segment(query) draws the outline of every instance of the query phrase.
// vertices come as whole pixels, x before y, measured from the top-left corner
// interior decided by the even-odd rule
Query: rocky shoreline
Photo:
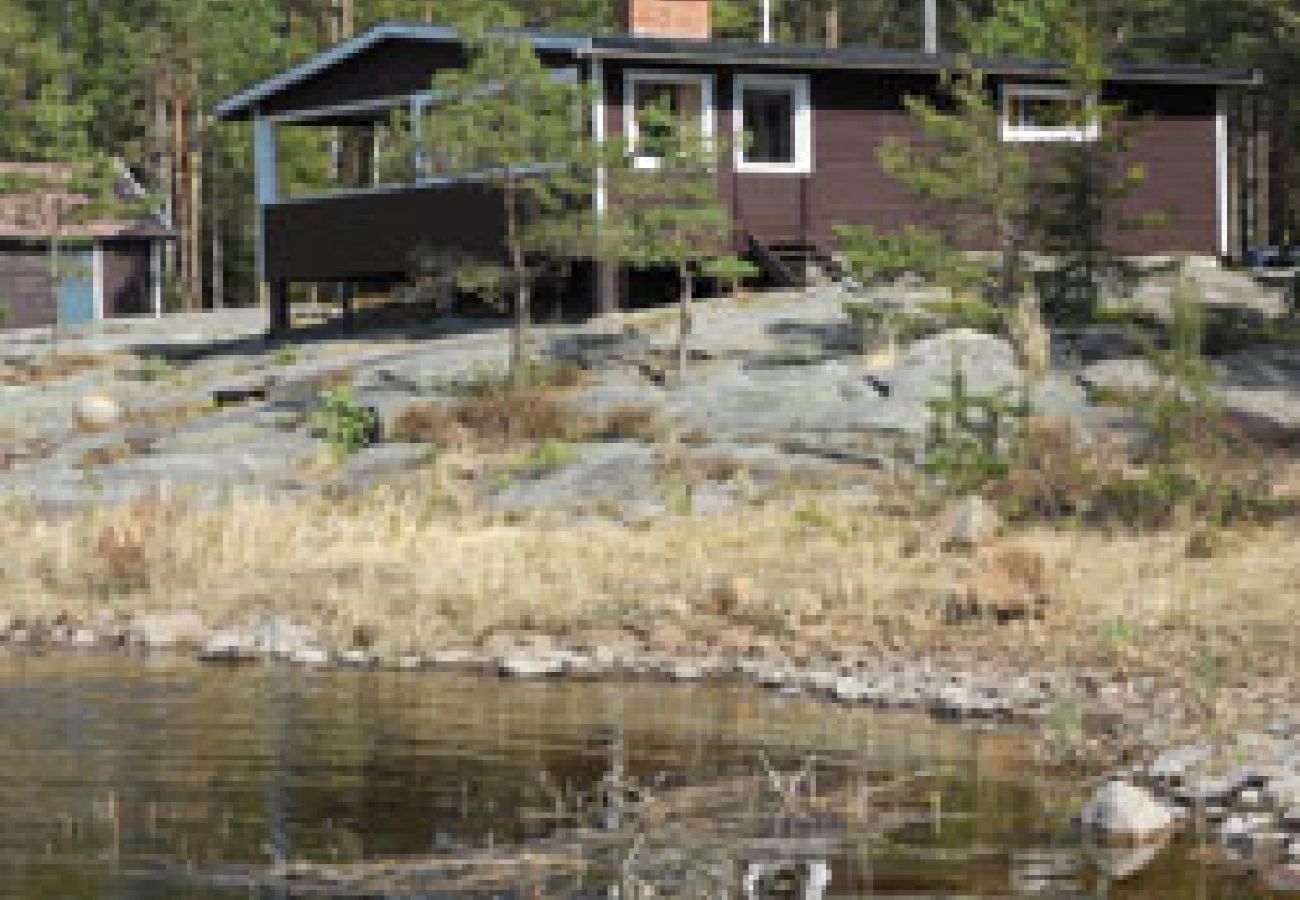
[[[829,650],[815,658],[793,659],[776,653],[705,657],[673,653],[619,630],[564,641],[539,633],[496,633],[477,643],[452,644],[425,652],[388,652],[364,647],[330,648],[316,638],[314,630],[285,619],[267,616],[240,629],[209,630],[197,614],[171,613],[107,622],[9,622],[0,632],[0,649],[11,653],[106,652],[189,657],[209,665],[279,665],[303,668],[417,672],[458,672],[505,679],[606,681],[651,680],[665,683],[740,683],[779,695],[811,697],[826,702],[828,711],[846,705],[922,715],[964,726],[1015,731],[1035,742],[1044,769],[1093,779],[1097,787],[1079,819],[1099,845],[1136,850],[1159,845],[1184,829],[1205,841],[1205,851],[1223,863],[1263,867],[1269,885],[1283,891],[1300,887],[1300,722],[1295,709],[1282,710],[1270,727],[1188,743],[1154,744],[1144,735],[1140,721],[1158,719],[1157,693],[1121,672],[1021,671],[956,667],[949,661],[865,648]]]

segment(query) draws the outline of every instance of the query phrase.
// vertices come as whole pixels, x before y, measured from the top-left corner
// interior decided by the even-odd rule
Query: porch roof
[[[708,41],[667,39],[617,34],[582,35],[531,29],[514,29],[497,33],[521,37],[545,52],[581,59],[618,59],[630,61],[808,70],[817,69],[937,73],[954,68],[960,58],[955,54],[854,46],[833,49],[814,45],[764,44],[727,40]],[[326,73],[387,40],[457,45],[463,41],[455,27],[398,23],[384,23],[328,49],[279,74],[254,85],[219,104],[213,112],[218,119],[235,121],[253,118],[260,104],[306,81]],[[1112,82],[1152,82],[1214,86],[1256,86],[1263,83],[1260,71],[1251,69],[1226,69],[1192,65],[1115,62],[1111,67]],[[999,58],[974,60],[977,66],[991,75],[1033,78],[1061,78],[1067,73],[1063,63],[1043,60]]]

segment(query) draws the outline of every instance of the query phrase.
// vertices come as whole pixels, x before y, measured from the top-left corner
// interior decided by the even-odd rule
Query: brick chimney
[[[684,39],[708,40],[711,36],[711,19],[710,0],[622,0],[623,24],[629,33],[636,36]]]

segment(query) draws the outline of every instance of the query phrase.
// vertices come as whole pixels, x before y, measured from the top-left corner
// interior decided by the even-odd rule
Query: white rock
[[[356,668],[367,668],[374,664],[375,658],[370,652],[359,649],[350,649],[341,652],[338,657],[341,664],[345,666]]]
[[[504,658],[499,662],[499,670],[502,675],[515,678],[542,678],[560,676],[564,670],[563,661],[545,656],[513,656]]]
[[[837,672],[829,670],[815,670],[806,674],[805,682],[809,689],[824,693],[833,693],[841,676]]]
[[[146,648],[159,650],[172,649],[182,646],[192,646],[201,644],[207,632],[207,626],[199,615],[192,611],[146,614],[135,618],[132,622],[129,630],[134,642]]]
[[[95,431],[111,429],[121,423],[124,417],[124,411],[119,401],[104,395],[86,395],[77,400],[73,413],[76,424],[84,430]]]
[[[1156,838],[1173,826],[1173,818],[1169,810],[1144,789],[1116,780],[1108,782],[1098,790],[1085,806],[1082,813],[1083,825],[1101,833],[1109,839],[1142,843]]]
[[[1266,797],[1273,807],[1280,809],[1289,809],[1300,805],[1300,776],[1293,775],[1271,779],[1267,783],[1264,792]]]
[[[1001,519],[996,510],[981,495],[973,494],[960,499],[942,515],[935,526],[939,545],[946,550],[974,549],[991,541],[1001,529]]]
[[[684,682],[704,680],[709,674],[710,670],[706,664],[682,661],[671,664],[668,668],[667,673],[672,680]]]
[[[425,663],[424,659],[421,655],[412,653],[398,655],[394,662],[395,668],[404,671],[415,671],[423,668]]]
[[[252,629],[253,638],[256,648],[262,652],[281,657],[291,656],[298,649],[316,647],[320,643],[315,633],[310,629],[295,622],[287,617],[272,615],[263,618],[255,623]]]
[[[89,649],[95,647],[98,642],[98,637],[95,632],[89,629],[81,628],[73,631],[69,638],[69,646],[80,649]]]
[[[1253,843],[1258,832],[1270,825],[1270,816],[1258,814],[1236,814],[1228,816],[1220,828],[1220,836],[1223,843],[1227,846],[1249,845]]]
[[[1151,764],[1148,770],[1152,777],[1164,779],[1182,778],[1191,769],[1208,760],[1213,753],[1209,745],[1184,745],[1164,751]]]
[[[458,668],[471,668],[488,666],[491,662],[489,657],[476,651],[463,649],[446,649],[437,651],[431,654],[430,661],[435,667]]]
[[[863,680],[848,676],[837,678],[832,691],[836,699],[842,702],[859,702],[869,697],[869,685]]]
[[[331,661],[330,655],[326,650],[312,647],[304,647],[295,649],[289,656],[289,661],[296,665],[312,667],[321,667],[329,665]]]
[[[252,660],[257,656],[256,643],[250,635],[233,631],[222,631],[213,635],[204,645],[199,654],[200,660],[212,662],[236,662]]]

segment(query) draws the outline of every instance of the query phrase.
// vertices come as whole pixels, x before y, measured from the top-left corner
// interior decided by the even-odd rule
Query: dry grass
[[[589,415],[572,407],[562,397],[546,390],[504,391],[487,392],[452,402],[429,402],[412,404],[399,415],[393,427],[393,436],[398,440],[429,444],[437,447],[496,452],[547,441],[574,442],[590,440],[635,440],[653,443],[666,439],[669,430],[654,409],[630,405],[616,407],[601,416]]]
[[[14,363],[0,366],[0,385],[13,386],[29,386],[49,383],[74,377],[90,370],[110,365],[113,361],[107,358],[90,354],[57,354],[37,361]]]
[[[450,403],[421,403],[410,406],[399,416],[394,426],[394,436],[401,440],[447,448],[472,448],[484,451],[498,451],[532,442],[580,440],[593,432],[594,426],[591,420],[545,392],[535,391],[490,393]]]
[[[1199,659],[1231,654],[1236,673],[1294,664],[1299,645],[1293,600],[1300,585],[1300,560],[1294,552],[1300,529],[1293,524],[1226,534],[1212,559],[1188,559],[1186,531],[1142,535],[1040,529],[1022,532],[988,552],[1029,554],[1035,579],[1051,585],[1044,618],[1007,625],[985,620],[954,627],[945,617],[945,603],[980,569],[980,560],[907,547],[914,522],[824,506],[814,522],[791,501],[723,516],[669,519],[631,528],[607,521],[556,527],[554,522],[499,523],[448,512],[441,487],[429,487],[344,503],[244,501],[207,511],[159,501],[55,523],[13,513],[0,520],[0,588],[11,613],[28,616],[86,615],[105,605],[130,611],[198,609],[216,623],[245,621],[254,613],[275,610],[318,626],[343,643],[360,627],[382,642],[432,648],[455,636],[477,636],[496,628],[541,628],[556,632],[678,617],[688,631],[716,633],[721,625],[707,614],[719,578],[746,578],[746,622],[767,622],[775,636],[820,644],[889,646],[923,652],[959,651],[1036,665],[1091,665],[1112,661],[1117,649],[1106,637],[1109,622],[1140,622],[1143,638],[1124,650],[1135,667],[1163,671],[1194,671]],[[810,596],[822,615],[792,617],[792,603],[806,612]]]

